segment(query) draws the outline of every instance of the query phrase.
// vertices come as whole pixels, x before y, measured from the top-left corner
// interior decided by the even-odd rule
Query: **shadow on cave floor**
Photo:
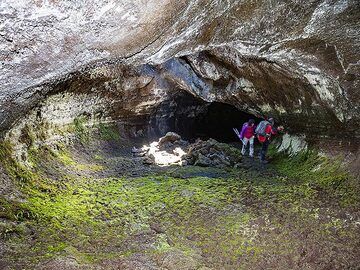
[[[144,164],[143,158],[133,156],[132,147],[139,148],[149,145],[158,139],[147,140],[141,139],[122,139],[121,143],[115,140],[93,140],[87,144],[77,143],[67,148],[63,154],[65,159],[71,159],[78,168],[80,163],[83,170],[68,170],[66,173],[84,177],[90,176],[99,178],[110,177],[143,177],[156,174],[166,174],[182,178],[194,177],[227,178],[235,176],[233,166],[221,168],[217,168],[213,166],[186,166],[172,165],[160,166],[156,164]],[[238,150],[238,155],[241,160],[238,168],[245,170],[252,173],[257,176],[261,174],[268,175],[278,175],[275,169],[271,166],[261,164],[258,158],[252,159],[247,156],[243,156],[239,153],[242,146],[241,142],[235,141],[231,138],[232,142],[228,145]],[[255,145],[255,157],[260,151],[260,145]],[[236,134],[229,134],[234,138]],[[172,151],[168,151],[170,155]],[[96,169],[97,167],[102,169]]]

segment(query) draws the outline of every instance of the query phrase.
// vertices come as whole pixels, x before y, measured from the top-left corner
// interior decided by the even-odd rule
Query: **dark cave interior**
[[[234,127],[241,129],[243,123],[252,118],[258,123],[260,119],[252,115],[242,111],[231,105],[219,102],[206,102],[186,92],[176,95],[173,99],[163,103],[150,118],[150,124],[155,134],[162,136],[169,131],[173,131],[181,135],[184,139],[192,141],[198,138],[203,139],[213,138],[221,142],[235,142],[239,140],[233,130]]]

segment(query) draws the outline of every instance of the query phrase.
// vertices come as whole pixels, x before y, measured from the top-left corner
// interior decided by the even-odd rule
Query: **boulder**
[[[212,160],[200,153],[199,154],[194,164],[195,166],[208,167],[212,165]]]
[[[160,146],[162,146],[166,144],[167,143],[172,143],[172,144],[177,141],[181,139],[181,136],[173,132],[168,132],[165,136],[161,137],[158,142]]]

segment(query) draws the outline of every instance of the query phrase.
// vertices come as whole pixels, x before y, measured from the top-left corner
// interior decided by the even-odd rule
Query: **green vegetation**
[[[254,170],[205,168],[191,167],[170,167],[167,172],[141,177],[83,177],[76,173],[84,169],[93,172],[105,169],[95,164],[82,164],[63,146],[56,154],[42,149],[30,151],[29,155],[36,166],[31,169],[24,167],[10,158],[11,147],[8,143],[0,146],[0,160],[26,197],[24,202],[0,199],[0,217],[16,223],[0,223],[0,236],[15,247],[16,259],[30,265],[55,256],[73,256],[79,263],[93,264],[108,258],[125,257],[137,252],[154,256],[175,250],[179,250],[188,256],[203,255],[210,265],[219,266],[228,265],[237,268],[253,265],[274,255],[296,257],[303,243],[301,236],[306,234],[316,243],[341,236],[343,241],[357,239],[356,228],[340,216],[345,206],[359,203],[357,190],[351,186],[351,177],[343,170],[339,161],[331,161],[313,152],[304,152],[290,159],[280,154],[274,156],[273,164],[264,173]],[[47,176],[53,164],[65,167],[56,171],[56,178]],[[30,241],[26,227],[35,232],[36,240]],[[139,235],[145,238],[147,244],[139,244]],[[94,160],[103,160],[99,154]],[[47,168],[41,165],[45,159]],[[329,243],[329,249],[335,244]]]
[[[111,140],[119,141],[120,140],[120,136],[118,132],[117,127],[112,125],[101,123],[98,126],[100,137],[101,139],[110,141]]]
[[[85,144],[89,142],[90,138],[90,132],[87,126],[86,127],[87,120],[86,116],[79,116],[74,119],[74,130],[76,135],[80,141],[81,143]]]
[[[80,162],[75,161],[71,155],[67,150],[63,148],[54,155],[66,166],[70,166],[77,171],[100,171],[104,169],[103,166],[96,164],[78,163]]]
[[[308,150],[299,153],[291,158],[281,153],[274,155],[274,165],[276,169],[290,179],[300,182],[314,193],[318,192],[320,190],[327,192],[330,197],[334,197],[344,204],[353,204],[359,202],[359,197],[360,191],[355,179],[348,173],[344,167],[340,158],[335,158],[331,159],[320,154],[314,151]]]
[[[224,250],[236,254],[250,251],[252,247],[247,247],[243,250],[239,248],[246,237],[240,237],[239,228],[248,226],[249,220],[248,213],[245,217],[239,210],[229,215],[222,213],[224,207],[236,198],[233,193],[229,191],[229,183],[222,179],[213,179],[198,177],[187,179],[180,179],[164,176],[151,176],[151,177],[131,179],[118,178],[96,179],[64,179],[61,184],[49,182],[47,191],[41,190],[37,187],[31,190],[28,200],[23,206],[34,215],[34,224],[41,233],[41,241],[37,242],[36,251],[42,256],[48,256],[70,251],[66,247],[75,247],[85,253],[95,243],[106,246],[121,242],[125,239],[142,231],[149,229],[150,224],[155,222],[167,228],[178,249],[188,250],[189,248],[183,240],[182,231],[187,235],[197,234],[198,238],[196,242],[200,248],[207,246],[212,237],[217,237],[218,230],[223,230],[222,235],[218,240],[226,247],[227,239],[232,238],[233,246],[237,250]],[[154,240],[154,249],[144,252],[164,252],[173,247],[167,242],[165,234],[160,234]],[[208,208],[223,214],[213,220],[213,227],[207,228],[208,218],[206,214]],[[105,258],[106,254],[98,250],[97,259]],[[224,230],[228,225],[231,230]],[[237,187],[235,182],[232,188]],[[205,216],[197,216],[201,213]],[[46,251],[45,255],[40,253]]]
[[[13,221],[23,221],[23,220],[32,218],[33,214],[29,211],[29,209],[22,204],[16,201],[12,201],[4,199],[5,198],[0,198],[0,218],[2,218]]]
[[[94,135],[92,134],[90,128],[86,125],[88,125],[88,119],[84,116],[79,116],[74,119],[73,126],[73,130],[75,134],[80,141],[81,143],[86,144],[90,142],[90,138]],[[100,139],[109,141],[113,140],[114,141],[119,141],[120,139],[120,135],[117,129],[117,127],[112,124],[104,123],[100,122],[97,126],[98,131],[99,133]]]
[[[12,157],[12,147],[10,143],[6,142],[2,142],[1,144],[0,142],[0,161],[2,165],[9,175],[21,188],[32,182],[37,180],[37,175],[24,166],[15,161]],[[32,156],[33,151],[29,151],[29,156]]]

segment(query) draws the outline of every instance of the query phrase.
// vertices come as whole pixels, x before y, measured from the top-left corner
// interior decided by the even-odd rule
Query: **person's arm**
[[[271,134],[274,135],[278,134],[279,132],[283,131],[284,127],[283,129],[283,126],[278,126],[277,128],[273,127],[271,127]]]
[[[272,133],[273,134],[274,134],[273,131],[273,127],[271,125],[267,125],[265,129],[265,133],[267,138],[270,138]]]
[[[282,132],[284,129],[284,127],[282,126],[278,126],[277,128],[277,132]]]
[[[245,134],[247,128],[247,124],[244,124],[241,131],[240,135],[240,139],[243,139],[244,138],[244,134]]]
[[[276,135],[278,133],[278,129],[274,127],[271,128],[271,133],[272,135]]]

